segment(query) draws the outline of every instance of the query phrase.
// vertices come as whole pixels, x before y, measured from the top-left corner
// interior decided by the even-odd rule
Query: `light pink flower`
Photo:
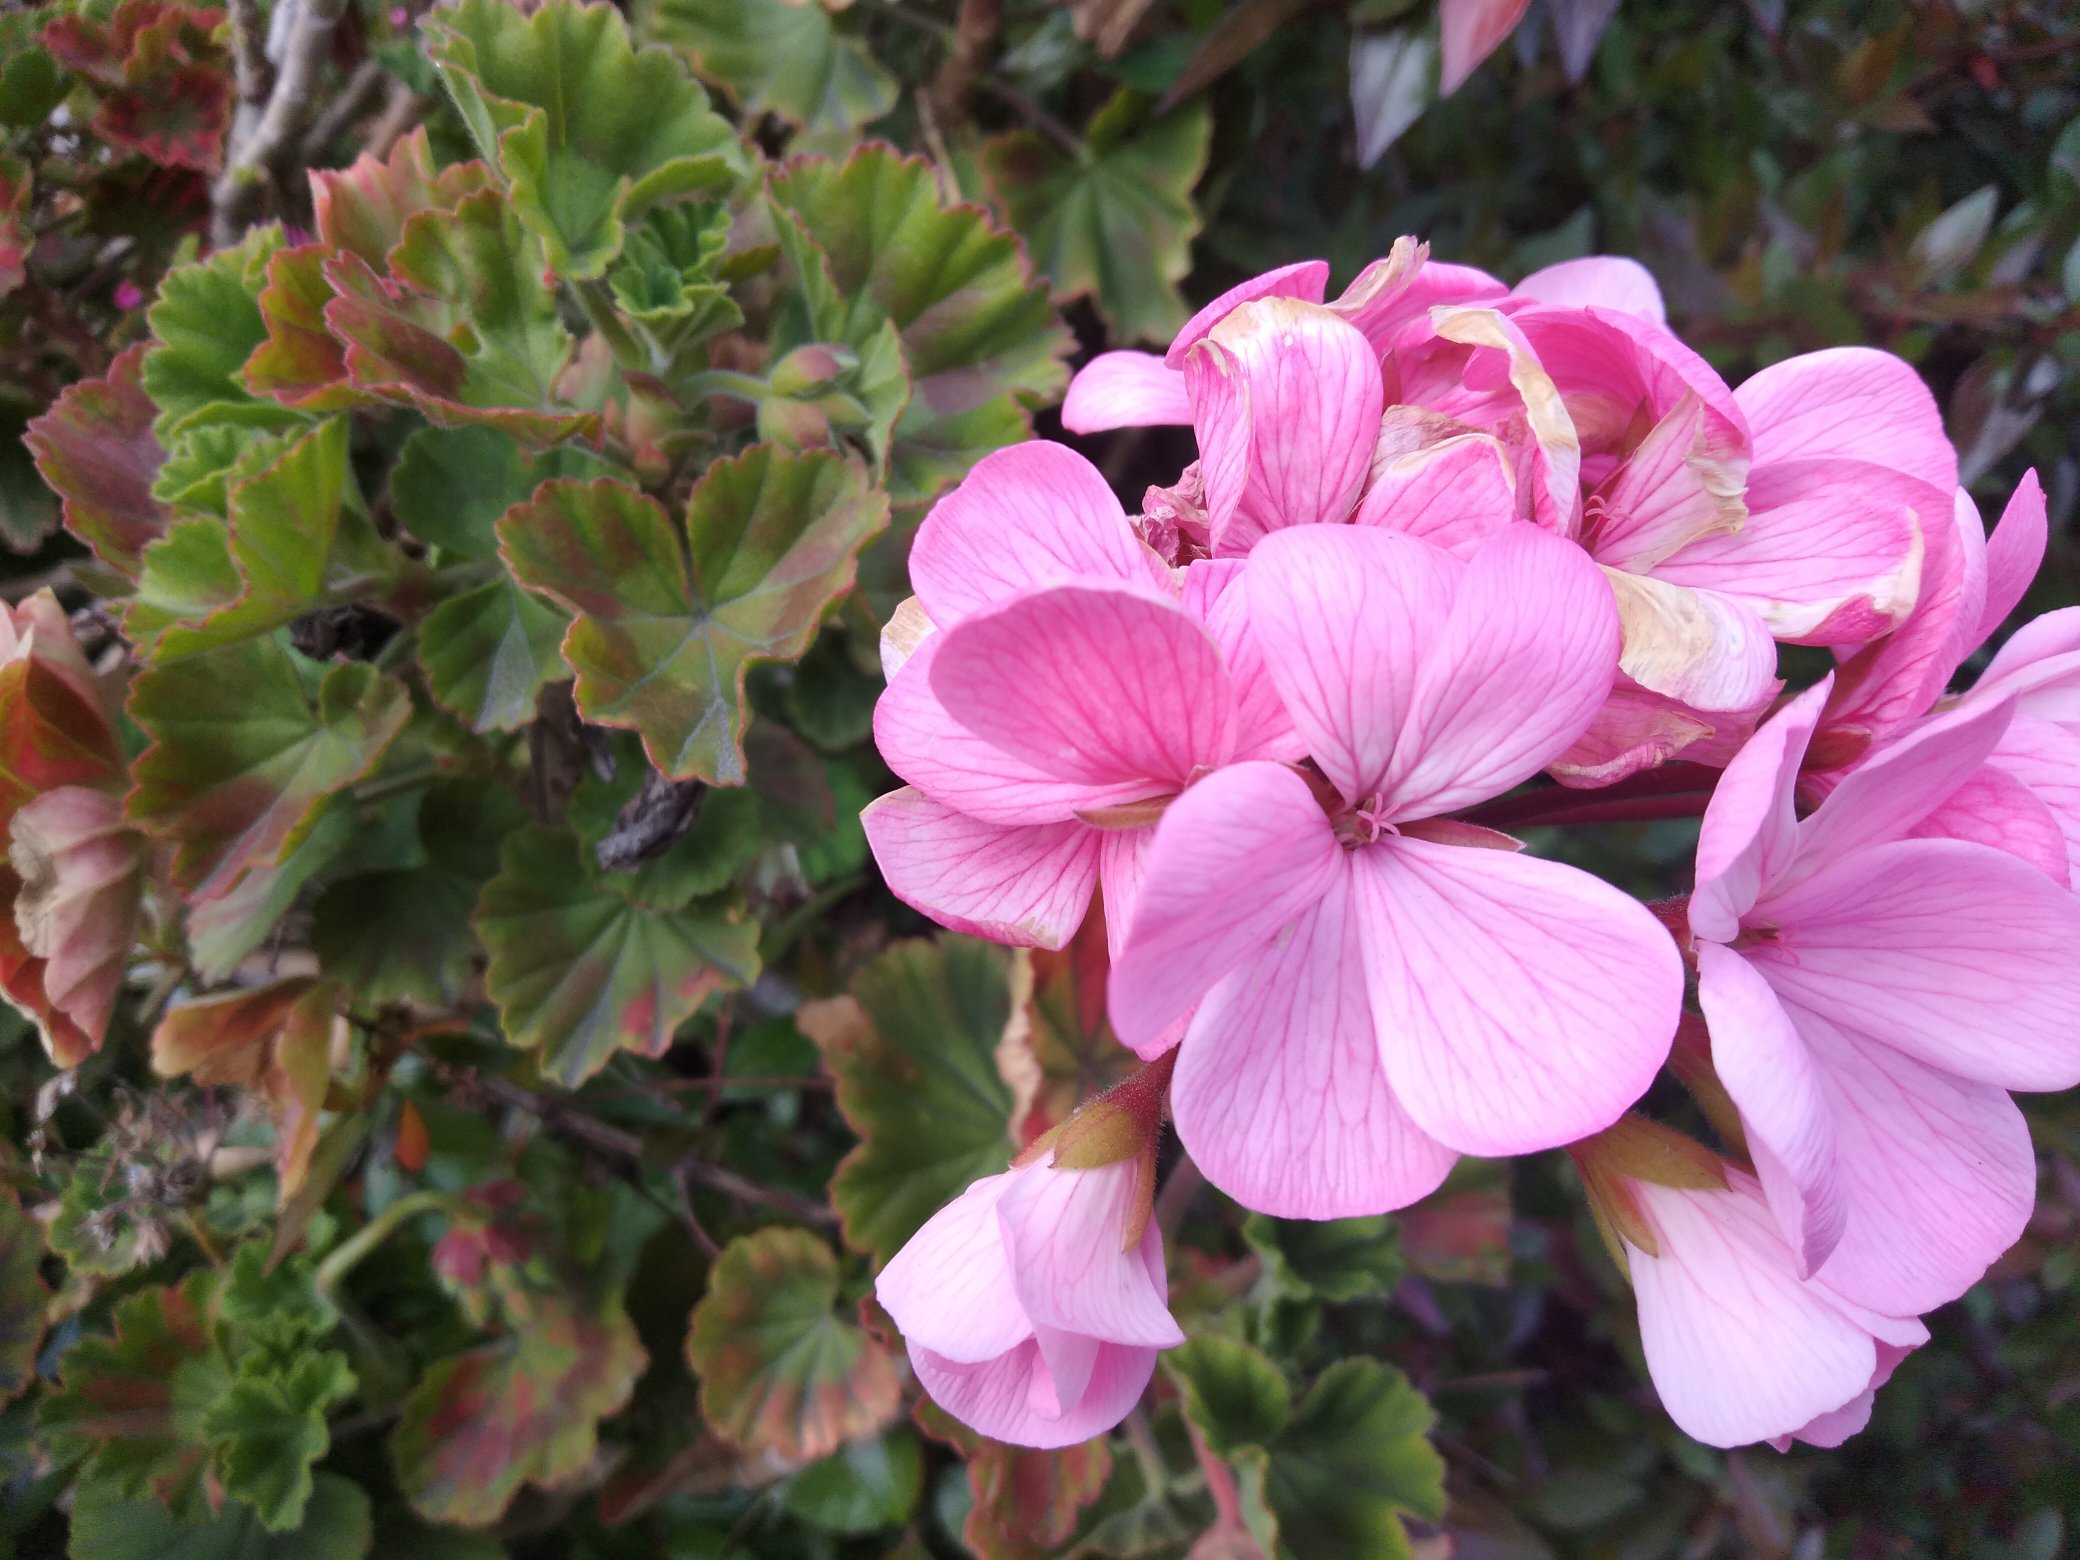
[[[1570,1141],[1609,1124],[1643,1091],[1669,1048],[1683,984],[1675,946],[1643,906],[1584,872],[1517,854],[1515,841],[1443,818],[1535,775],[1591,718],[1608,690],[1619,638],[1609,591],[1577,547],[1516,524],[1462,560],[1414,538],[1360,526],[1280,530],[1255,549],[1243,578],[1251,625],[1287,709],[1326,783],[1274,762],[1235,762],[1197,781],[1170,805],[1154,831],[1134,916],[1113,968],[1108,1001],[1116,1033],[1146,1055],[1197,1002],[1178,1057],[1170,1101],[1180,1134],[1209,1179],[1252,1208],[1285,1216],[1330,1217],[1403,1207],[1437,1186],[1458,1152],[1507,1155]]]
[[[1737,1106],[1767,1200],[1799,1266],[1851,1301],[1890,1314],[1918,1314],[1959,1295],[2019,1236],[2033,1203],[2035,1172],[2026,1127],[2005,1090],[2066,1088],[2080,1081],[2080,971],[2070,954],[2080,936],[2080,907],[2053,879],[2014,855],[1960,839],[1990,799],[1967,792],[2003,736],[2012,708],[2001,701],[1934,719],[1850,773],[1814,813],[1799,820],[1793,802],[1801,759],[1831,690],[1823,681],[1771,719],[1726,770],[1704,819],[1689,915],[1715,1068]],[[2004,792],[1991,805],[2015,805],[2008,828],[2050,837],[2024,856],[2056,849],[2056,827]]]
[[[1731,1447],[1768,1441],[1785,1450],[1793,1439],[1831,1448],[1867,1424],[1874,1395],[1903,1357],[1929,1337],[1921,1321],[1873,1312],[1835,1293],[1826,1282],[1802,1280],[1756,1181],[1736,1169],[1726,1170],[1726,1190],[1681,1189],[1633,1181],[1630,1189],[1660,1248],[1653,1255],[1626,1239],[1625,1253],[1636,1296],[1643,1351],[1657,1392],[1674,1422],[1694,1439],[1715,1447]]]
[[[1129,1162],[1086,1171],[1060,1170],[1039,1162],[978,1181],[936,1215],[891,1259],[876,1282],[876,1296],[901,1328],[920,1381],[939,1405],[985,1436],[1033,1448],[1072,1445],[1108,1431],[1134,1406],[1150,1381],[1158,1351],[1185,1341],[1169,1311],[1160,1235],[1137,1196],[1137,1166]],[[1145,1225],[1137,1239],[1127,1239],[1136,1220]]]

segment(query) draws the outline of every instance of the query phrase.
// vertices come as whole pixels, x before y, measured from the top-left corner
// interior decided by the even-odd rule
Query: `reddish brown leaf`
[[[135,151],[162,167],[185,167],[210,174],[221,166],[224,137],[229,123],[232,88],[228,75],[218,66],[183,65],[147,85],[119,90],[105,99],[93,123],[96,130],[112,145]]]
[[[121,798],[111,791],[71,785],[41,794],[18,809],[12,824],[9,858],[20,885],[14,899],[14,925],[21,950],[40,964],[40,987],[48,1013],[37,1019],[57,1064],[68,1068],[84,1058],[68,1031],[76,1029],[88,1052],[100,1048],[138,929],[147,858],[142,837],[123,822]]]
[[[258,299],[269,337],[246,361],[242,374],[250,390],[300,410],[325,412],[363,403],[369,398],[346,384],[347,368],[343,351],[325,325],[324,307],[335,296],[322,271],[327,245],[313,244],[278,251],[268,260],[267,282]]]
[[[152,432],[156,409],[140,382],[140,365],[151,343],[139,343],[119,355],[102,378],[80,381],[61,394],[50,410],[30,423],[25,440],[45,481],[63,497],[64,525],[106,563],[134,579],[145,547],[164,533],[170,513],[150,492],[166,454]]]
[[[324,247],[352,252],[373,268],[387,269],[389,253],[401,239],[406,220],[424,210],[451,210],[467,195],[491,185],[490,169],[477,160],[436,169],[426,130],[421,126],[396,142],[386,159],[364,154],[346,169],[317,171],[310,176],[315,228]]]
[[[999,1071],[1013,1090],[1016,1102],[1010,1126],[1015,1139],[1023,1146],[1064,1122],[1078,1104],[1115,1085],[1139,1066],[1136,1056],[1114,1038],[1104,1007],[1109,965],[1107,933],[1102,907],[1096,902],[1072,942],[1060,950],[1018,950],[1014,951],[1013,1012],[996,1052]]]
[[[1415,1272],[1434,1281],[1498,1285],[1508,1282],[1511,1262],[1509,1239],[1513,1218],[1506,1167],[1498,1163],[1465,1161],[1442,1190],[1396,1216],[1402,1255]]]
[[[963,1539],[981,1560],[1037,1560],[1054,1553],[1073,1536],[1081,1511],[1099,1497],[1112,1471],[1112,1458],[1103,1437],[1051,1452],[986,1441],[968,1460],[968,1475],[974,1503],[963,1529]]]
[[[19,158],[0,156],[0,298],[18,287],[26,277],[26,264],[33,237],[28,221],[31,179],[29,165]]]

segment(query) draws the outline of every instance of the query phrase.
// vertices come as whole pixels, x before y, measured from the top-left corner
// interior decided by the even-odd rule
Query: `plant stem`
[[[387,776],[379,776],[353,787],[350,793],[356,802],[365,805],[379,802],[431,786],[447,772],[439,765],[430,763],[407,768]]]
[[[1125,1421],[1123,1427],[1147,1485],[1147,1493],[1151,1498],[1168,1490],[1170,1479],[1169,1471],[1154,1437],[1145,1409],[1137,1405]]]
[[[444,1212],[459,1221],[479,1218],[478,1211],[448,1193],[422,1188],[401,1197],[320,1261],[313,1279],[319,1293],[329,1297],[354,1266],[406,1222],[427,1213]]]
[[[607,341],[619,365],[624,369],[646,374],[657,374],[661,368],[621,319],[608,286],[598,278],[570,281],[572,290],[591,324]]]

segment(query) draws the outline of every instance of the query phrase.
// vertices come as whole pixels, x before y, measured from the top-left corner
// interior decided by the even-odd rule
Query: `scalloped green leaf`
[[[979,1177],[1001,1172],[1018,1149],[1008,1132],[1014,1097],[996,1068],[996,1050],[1012,1014],[1008,954],[981,940],[952,936],[898,943],[864,966],[852,981],[852,996],[810,1004],[798,1013],[798,1024],[818,1044],[835,1083],[836,1103],[860,1142],[841,1162],[831,1182],[832,1201],[843,1221],[846,1243],[885,1263],[931,1215]]]
[[[654,210],[629,231],[622,255],[607,277],[617,306],[648,344],[654,362],[676,364],[707,339],[742,323],[744,317],[719,272],[732,218],[728,207],[721,202],[687,202]]]
[[[499,875],[486,885],[477,903],[474,925],[490,956],[486,985],[513,1045],[540,1050],[543,1073],[574,1088],[624,1049],[655,1057],[667,1050],[677,1029],[712,992],[746,984],[758,974],[757,929],[734,905],[705,900],[668,913],[643,909],[587,877],[572,833],[536,827],[517,831],[506,843]]]
[[[1280,1219],[1253,1213],[1244,1225],[1245,1238],[1264,1260],[1266,1274],[1288,1297],[1339,1302],[1390,1294],[1405,1270],[1394,1221],[1380,1215],[1317,1221]]]
[[[816,132],[850,132],[886,114],[896,103],[900,85],[859,41],[846,34],[822,3],[791,4],[788,0],[656,0],[648,17],[648,34],[685,51],[702,78],[726,91],[748,117],[770,112],[796,126]]]
[[[14,1189],[0,1184],[0,1404],[4,1404],[23,1391],[34,1377],[36,1359],[45,1331],[45,1309],[50,1294],[38,1271],[45,1247],[40,1227],[24,1212]]]
[[[478,733],[515,730],[534,719],[541,688],[568,675],[560,649],[571,619],[558,608],[502,576],[439,604],[419,627],[418,655],[432,698]]]
[[[251,395],[241,373],[248,358],[268,337],[259,302],[269,261],[285,242],[279,225],[254,228],[238,244],[167,272],[146,318],[154,340],[141,365],[142,385],[159,409],[154,431],[170,452],[180,431],[199,422],[233,422],[247,426],[283,428],[304,420],[295,412]]]
[[[842,164],[816,158],[796,159],[770,179],[771,199],[801,222],[828,260],[831,283],[852,314],[843,340],[857,345],[883,317],[897,327],[913,391],[895,430],[889,486],[897,504],[922,503],[953,485],[982,454],[1031,435],[1031,408],[1057,398],[1067,383],[1064,359],[1073,345],[1016,239],[981,208],[947,201],[930,163],[901,156],[886,145],[867,145]]]
[[[1348,1359],[1326,1369],[1270,1444],[1263,1486],[1264,1499],[1278,1520],[1281,1555],[1300,1557],[1335,1554],[1378,1556],[1386,1560],[1414,1560],[1403,1519],[1441,1520],[1445,1510],[1444,1461],[1427,1439],[1435,1417],[1428,1403],[1399,1370],[1370,1359]]]
[[[824,1242],[800,1228],[772,1227],[731,1241],[710,1270],[707,1292],[695,1308],[686,1347],[688,1362],[699,1378],[701,1413],[723,1437],[746,1452],[767,1453],[798,1462],[822,1458],[848,1443],[876,1436],[896,1419],[901,1407],[901,1378],[892,1352],[839,1311],[841,1274],[837,1258]]]
[[[1135,95],[1122,91],[1090,123],[1080,155],[1072,157],[1041,136],[1023,130],[995,138],[982,147],[980,165],[994,201],[1027,242],[1060,301],[1091,297],[1119,343],[1168,341],[1190,313],[1177,285],[1190,269],[1190,245],[1203,223],[1190,197],[1206,167],[1212,129],[1210,114],[1202,98],[1140,126]]]
[[[690,494],[685,524],[675,525],[656,501],[620,482],[551,481],[498,522],[502,552],[519,582],[554,599],[576,616],[562,649],[575,674],[577,706],[589,721],[638,731],[654,767],[669,777],[735,786],[746,779],[744,677],[751,662],[792,659],[807,649],[826,607],[853,582],[858,548],[886,525],[887,502],[858,463],[827,451],[792,454],[763,445],[711,465]]]
[[[174,846],[173,879],[194,898],[208,900],[228,891],[247,867],[275,865],[307,833],[324,798],[367,775],[410,716],[411,700],[405,686],[364,662],[317,668],[270,638],[250,641],[146,670],[132,684],[129,713],[152,740],[135,764],[127,815],[147,833]]]
[[[252,1507],[263,1528],[272,1533],[293,1532],[303,1526],[314,1490],[312,1467],[331,1447],[326,1411],[353,1393],[357,1381],[343,1354],[331,1351],[304,1352],[277,1374],[245,1376],[231,1383],[210,1407],[204,1419],[204,1431],[219,1446],[218,1465],[227,1495]]]
[[[621,14],[609,5],[550,0],[531,15],[503,0],[463,0],[462,5],[435,13],[426,24],[428,51],[480,150],[504,174],[516,214],[541,238],[554,271],[577,280],[601,275],[622,249],[626,222],[667,199],[723,186],[746,171],[747,161],[730,125],[716,114],[682,62],[665,49],[634,49]]]
[[[1187,1415],[1205,1435],[1208,1444],[1219,1456],[1233,1456],[1244,1448],[1269,1446],[1293,1417],[1290,1391],[1280,1370],[1261,1350],[1239,1339],[1203,1333],[1161,1356],[1163,1368],[1182,1390]]]
[[[300,1525],[287,1532],[269,1532],[249,1505],[230,1502],[220,1514],[192,1524],[181,1523],[155,1500],[124,1500],[106,1484],[82,1484],[74,1500],[70,1553],[74,1560],[364,1560],[374,1546],[374,1524],[369,1498],[358,1486],[337,1474],[317,1473]]]
[[[399,522],[416,537],[458,558],[491,558],[497,553],[496,522],[507,508],[528,498],[542,481],[551,478],[590,478],[612,474],[616,468],[580,447],[564,446],[532,453],[506,433],[486,427],[436,428],[421,429],[406,440],[390,478],[390,498]]]

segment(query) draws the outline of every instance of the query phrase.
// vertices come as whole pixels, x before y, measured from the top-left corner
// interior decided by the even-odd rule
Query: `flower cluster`
[[[1512,289],[1404,240],[1330,303],[1320,262],[1268,272],[1202,310],[1164,355],[1106,353],[1075,379],[1063,415],[1072,431],[1188,422],[1200,458],[1130,517],[1092,466],[1063,446],[1030,443],[987,458],[923,523],[910,561],[916,595],[889,624],[876,741],[905,786],[867,809],[867,835],[892,890],[943,925],[1018,945],[1061,947],[1102,890],[1111,957],[1107,1008],[1117,1037],[1162,1071],[1177,1136],[1209,1180],[1250,1209],[1311,1220],[1398,1210],[1436,1189],[1456,1159],[1570,1148],[1596,1216],[1635,1285],[1649,1371],[1677,1423],[1710,1444],[1839,1442],[1867,1419],[1873,1390],[1926,1334],[1919,1317],[1964,1292],[2018,1236],[2033,1204],[2034,1155],[2010,1093],[2079,1083],[2080,611],[2025,627],[1963,696],[1948,684],[2019,600],[2044,550],[2044,497],[2031,476],[1989,540],[1925,387],[1891,355],[1845,348],[1783,362],[1733,389],[1667,328],[1655,284],[1634,262],[1600,257],[1546,269]],[[1142,1184],[1161,1113],[1110,1112],[1147,1130],[1075,1131],[944,1209],[885,1270],[879,1291],[941,1403],[997,1438],[1060,1445],[1116,1422],[1175,1333]],[[1679,811],[1704,814],[1692,894],[1652,909],[1586,871],[1527,854],[1494,823]],[[1722,1153],[1629,1113],[1666,1064],[1690,1087],[1723,1140]],[[1777,676],[1779,643],[1826,647],[1838,670],[1792,697]]]

